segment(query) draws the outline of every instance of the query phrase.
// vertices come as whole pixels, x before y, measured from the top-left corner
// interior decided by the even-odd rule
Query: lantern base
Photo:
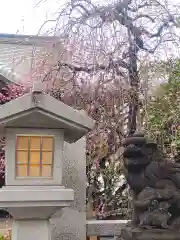
[[[67,189],[62,186],[61,187],[55,186],[4,186],[0,191],[0,208],[6,210],[14,219],[19,220],[24,220],[39,219],[44,220],[48,219],[57,211],[65,207],[68,207],[74,198],[74,193],[73,189]]]
[[[67,189],[62,186],[4,186],[0,191],[0,207],[8,212],[13,217],[12,234],[12,240],[51,240],[50,228],[49,220],[54,213],[61,210],[62,208],[70,206],[70,204],[74,198],[74,193],[73,189]]]
[[[27,239],[25,240],[30,240],[34,239],[35,240],[51,240],[51,236],[50,225],[48,220],[15,220],[13,221],[12,230],[12,240],[22,240]]]

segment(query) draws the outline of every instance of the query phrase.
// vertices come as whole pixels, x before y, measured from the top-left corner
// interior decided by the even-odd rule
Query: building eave
[[[56,36],[47,36],[29,35],[24,35],[12,34],[8,34],[0,33],[0,43],[9,44],[15,44],[32,45],[40,45],[50,43],[56,43],[60,42],[60,38]]]

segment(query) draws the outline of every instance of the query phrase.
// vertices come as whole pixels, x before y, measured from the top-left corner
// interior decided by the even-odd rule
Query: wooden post
[[[87,236],[86,240],[100,240],[100,236]]]
[[[87,212],[86,210],[87,214],[87,219],[94,219],[95,215],[95,211],[93,211],[93,205],[92,201],[89,201],[87,204]],[[100,240],[100,236],[88,236],[87,235],[86,240]]]

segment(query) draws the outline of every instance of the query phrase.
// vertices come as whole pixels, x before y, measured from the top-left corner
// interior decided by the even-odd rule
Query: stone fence
[[[128,222],[128,220],[87,220],[86,225],[86,232],[87,236],[107,236],[112,237],[117,236],[121,236],[121,231]]]

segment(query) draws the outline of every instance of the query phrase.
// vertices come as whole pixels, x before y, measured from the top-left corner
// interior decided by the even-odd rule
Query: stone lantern
[[[41,90],[41,86],[36,85],[32,92],[3,105],[0,108],[0,133],[6,137],[5,152],[5,163],[6,167],[5,178],[6,185],[0,191],[0,208],[4,209],[10,213],[13,217],[12,236],[12,240],[50,240],[51,236],[49,228],[49,219],[56,211],[69,205],[74,197],[74,193],[73,189],[68,189],[62,186],[62,171],[63,145],[64,141],[70,143],[74,143],[94,127],[94,121],[87,117],[87,115],[70,107],[48,95],[44,94]]]

